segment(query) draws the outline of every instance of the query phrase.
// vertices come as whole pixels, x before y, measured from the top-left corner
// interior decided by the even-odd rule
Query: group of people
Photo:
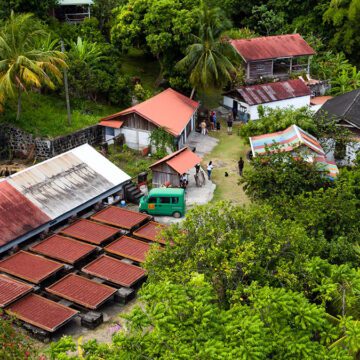
[[[216,111],[210,111],[210,129],[213,130],[220,130],[220,122],[217,121],[217,116]],[[237,113],[238,112],[233,110],[233,111],[228,114],[227,123],[227,131],[229,135],[232,135],[232,130],[234,119],[236,119]],[[207,124],[204,118],[200,125],[202,135],[206,135],[208,130],[207,129]]]

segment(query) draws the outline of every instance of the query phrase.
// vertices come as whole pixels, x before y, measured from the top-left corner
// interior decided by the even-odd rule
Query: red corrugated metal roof
[[[49,332],[53,332],[59,328],[76,315],[77,315],[78,311],[74,310],[50,300],[35,294],[29,294],[8,307],[6,311],[12,315],[25,322],[45,330]]]
[[[0,186],[0,247],[34,229],[50,221],[51,219],[23,195],[6,181],[1,181]]]
[[[201,158],[189,149],[186,147],[169,155],[158,161],[150,166],[151,168],[159,164],[164,162],[180,174],[185,173],[197,164],[201,162]]]
[[[121,116],[131,113],[136,113],[150,122],[158,126],[167,128],[170,133],[176,136],[179,136],[183,130],[198,107],[199,103],[181,94],[170,88],[143,102],[118,113],[105,117],[100,121],[117,119],[121,119]]]
[[[160,238],[159,239],[159,234],[168,226],[155,222],[152,221],[144,225],[135,231],[133,234],[141,238],[143,238],[151,241],[158,242],[164,244],[166,243],[164,239]]]
[[[147,252],[150,250],[151,246],[150,244],[127,236],[122,236],[104,248],[105,251],[110,253],[124,257],[138,262],[145,262]]]
[[[62,261],[66,263],[73,264],[89,254],[97,248],[92,245],[88,244],[66,237],[58,235],[54,235],[37,244],[32,246],[30,250],[43,255]]]
[[[105,255],[103,255],[86,266],[81,270],[86,273],[106,280],[118,285],[126,287],[131,287],[138,281],[143,278],[146,274],[145,270],[137,266],[128,264],[121,261]]]
[[[299,97],[306,96],[310,96],[310,89],[302,80],[298,79],[291,80],[271,83],[247,86],[242,86],[236,89],[237,92],[248,105],[256,105],[284,100]]]
[[[5,275],[0,274],[0,307],[4,307],[8,305],[26,294],[32,291],[33,287],[30,285],[16,280]]]
[[[105,241],[119,232],[119,229],[105,225],[97,223],[96,222],[84,219],[81,219],[73,224],[61,230],[61,233],[93,244],[100,245]]]
[[[316,53],[299,34],[289,34],[287,35],[281,35],[262,37],[247,39],[231,40],[231,43],[246,62],[251,61],[280,58],[310,55],[314,55]]]
[[[132,211],[114,206],[111,206],[104,209],[92,216],[91,215],[91,219],[111,225],[119,227],[125,229],[130,230],[136,226],[147,220],[151,218],[149,215],[144,214]]]
[[[100,121],[99,125],[102,126],[108,127],[120,129],[123,124],[123,121],[115,120],[102,120],[104,121]]]
[[[19,251],[13,255],[4,259],[5,260],[0,261],[0,271],[10,274],[28,281],[37,284],[41,282],[62,268],[63,264],[42,257],[37,255],[22,251]]]
[[[73,274],[69,274],[49,287],[46,288],[47,291],[58,296],[90,309],[96,309],[113,295],[117,291],[116,289],[106,285],[97,283],[89,279]]]

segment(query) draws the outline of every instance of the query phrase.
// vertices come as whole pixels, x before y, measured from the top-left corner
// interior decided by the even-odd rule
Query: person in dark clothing
[[[200,170],[200,164],[196,164],[195,166],[196,174],[198,174]]]
[[[233,116],[232,113],[229,113],[227,123],[227,131],[230,136],[232,133],[233,120]]]
[[[237,108],[233,108],[232,111],[233,117],[233,121],[236,121],[238,111]]]
[[[239,173],[241,177],[243,175],[244,161],[241,156],[240,159],[238,162]]]

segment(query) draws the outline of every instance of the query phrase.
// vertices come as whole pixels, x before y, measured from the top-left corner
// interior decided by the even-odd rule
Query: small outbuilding
[[[195,128],[199,103],[189,98],[170,88],[143,102],[129,108],[118,113],[102,118],[99,124],[105,127],[105,141],[111,143],[116,136],[123,134],[125,139],[125,143],[131,148],[137,150],[142,150],[150,145],[150,135],[153,130],[159,127],[163,128],[173,137],[176,148],[179,149],[183,147],[187,140],[190,134]]]
[[[185,147],[163,158],[150,166],[153,175],[153,179],[152,181],[153,187],[159,187],[166,184],[175,187],[180,187],[180,176],[188,171],[192,168],[197,164],[201,163],[201,158],[189,149],[190,148]]]
[[[255,120],[259,119],[258,107],[261,105],[265,108],[283,108],[288,107],[299,108],[310,105],[310,100],[311,92],[309,87],[300,79],[299,79],[248,86],[241,86],[223,94],[223,103],[225,107],[235,109],[240,119],[251,120]]]
[[[316,53],[307,42],[298,34],[287,34],[281,35],[261,37],[246,39],[231,40],[232,45],[243,59],[245,63],[245,78],[248,83],[253,83],[259,80],[276,78],[281,79],[288,79],[291,74],[296,73],[310,73],[310,57]]]

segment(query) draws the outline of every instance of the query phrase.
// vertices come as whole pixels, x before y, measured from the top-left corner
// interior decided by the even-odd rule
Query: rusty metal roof
[[[187,147],[185,147],[161,159],[149,167],[152,168],[159,164],[164,162],[177,172],[180,175],[185,173],[195,166],[197,164],[201,162],[201,158],[193,152]]]
[[[66,237],[58,235],[54,235],[33,246],[29,249],[32,251],[46,256],[66,263],[73,264],[88,255],[96,249],[96,247],[92,245],[88,244]]]
[[[104,248],[106,252],[130,259],[141,263],[145,262],[147,252],[150,250],[151,246],[150,244],[127,236],[122,236]]]
[[[10,274],[30,282],[33,283],[38,284],[56,272],[63,268],[64,265],[62,264],[28,252],[20,251],[10,256],[1,261],[0,262],[0,271]]]
[[[61,230],[61,233],[93,244],[100,245],[111,237],[118,233],[120,229],[97,223],[96,222],[84,219],[80,219],[71,225]]]
[[[144,225],[135,231],[133,234],[138,237],[152,241],[157,242],[164,244],[166,244],[166,242],[163,238],[159,237],[160,233],[167,227],[167,225],[156,223],[158,222],[151,221],[150,222]]]
[[[306,96],[310,96],[310,89],[302,80],[298,79],[291,80],[278,82],[247,86],[242,86],[234,90],[232,90],[224,94],[233,95],[240,98],[240,100],[251,106],[256,105],[284,100],[294,98]]]
[[[316,53],[304,39],[298,34],[288,34],[286,35],[279,35],[246,39],[231,40],[232,45],[246,62],[280,58],[313,55]]]
[[[75,274],[69,274],[49,287],[46,288],[46,291],[63,298],[90,309],[96,309],[112,296],[117,291],[116,289],[106,285],[97,283],[91,280]]]
[[[74,310],[50,300],[35,294],[30,294],[11,305],[5,311],[23,321],[49,332],[53,332],[55,331],[69,321],[76,315],[78,314],[78,311]]]
[[[51,219],[42,211],[17,190],[6,181],[1,181],[0,186],[0,247],[17,238],[29,231],[50,221]]]
[[[21,297],[32,291],[33,286],[19,281],[5,275],[0,274],[0,307],[4,307],[15,301]]]
[[[104,279],[110,282],[121,286],[128,287],[133,286],[136,282],[145,277],[146,271],[140,267],[122,262],[121,260],[115,259],[106,255],[103,255],[92,262],[83,268],[82,269],[85,273]]]
[[[180,135],[199,106],[199,103],[170,88],[169,88],[145,101],[120,112],[101,119],[101,122],[116,119],[121,120],[121,116],[133,113],[135,113],[157,126],[164,127],[167,131],[173,135],[178,136]]]
[[[111,225],[119,227],[125,229],[130,230],[136,226],[151,218],[149,215],[144,214],[132,211],[114,206],[110,206],[102,210],[91,217],[91,219]]]

